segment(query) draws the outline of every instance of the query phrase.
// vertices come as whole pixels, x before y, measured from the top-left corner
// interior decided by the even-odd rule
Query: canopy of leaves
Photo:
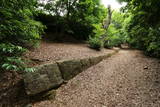
[[[43,13],[49,14],[53,16],[56,21],[49,21],[51,22],[53,26],[60,26],[61,28],[60,32],[67,32],[73,34],[74,36],[75,37],[79,39],[87,39],[92,32],[93,28],[93,24],[98,24],[102,22],[106,15],[106,8],[101,5],[100,4],[100,0],[55,0],[48,0],[48,2],[46,3],[41,3],[40,5],[42,8]],[[60,29],[57,27],[53,27],[51,28],[56,28]],[[45,21],[45,19],[42,20]],[[57,29],[56,31],[58,31]]]

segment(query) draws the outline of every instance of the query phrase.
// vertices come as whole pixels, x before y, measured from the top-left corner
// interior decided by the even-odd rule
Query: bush
[[[3,71],[7,70],[14,71],[31,71],[34,69],[30,68],[26,68],[26,66],[23,59],[19,57],[25,52],[26,52],[26,49],[22,48],[23,47],[13,45],[9,43],[7,44],[2,43],[1,45],[0,43],[0,57],[1,55],[0,60],[0,66],[2,67],[0,67]]]
[[[104,47],[107,48],[119,47],[122,45],[120,44],[126,43],[126,41],[125,36],[121,35],[116,35],[116,34],[112,36],[109,36],[105,42],[104,43]]]
[[[144,44],[146,48],[147,46],[146,50],[146,54],[151,55],[149,56],[153,56],[160,57],[160,29],[158,28],[153,28],[155,29],[151,28],[149,30],[148,36],[149,37],[145,38],[145,44]]]
[[[99,50],[103,47],[103,43],[99,38],[95,37],[90,37],[88,42],[90,46],[90,48],[94,49]]]
[[[110,49],[114,47],[114,44],[110,43],[111,42],[106,40],[104,43],[104,48],[106,48]]]
[[[0,26],[0,57],[1,55],[0,62],[0,69],[5,70],[11,70],[20,71],[25,70],[29,70],[33,71],[31,69],[27,69],[25,65],[24,60],[22,60],[21,56],[26,49],[23,48],[30,46],[33,47],[41,38],[40,34],[43,32],[44,27],[41,23],[34,20],[33,18],[35,9],[36,1],[34,0],[29,0],[31,1],[25,0],[21,1],[19,0],[13,1],[15,0],[5,1],[7,0],[4,0],[0,1]]]

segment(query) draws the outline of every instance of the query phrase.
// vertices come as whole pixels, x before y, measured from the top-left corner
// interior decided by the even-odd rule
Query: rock
[[[62,74],[62,76],[64,80],[68,80],[72,78],[83,71],[84,70],[90,67],[91,66],[92,66],[98,63],[104,59],[108,57],[108,55],[105,55],[101,56],[93,57],[81,59],[79,60],[80,59],[66,60],[58,61],[57,63],[59,66],[60,70]]]
[[[68,80],[72,78],[81,72],[82,72],[83,68],[82,70],[82,65],[80,60],[69,60],[65,61],[59,61],[57,62],[59,66],[59,68],[62,74],[62,76],[64,80]]]
[[[39,66],[38,69],[37,69],[40,74],[47,74],[50,81],[50,82],[56,84],[54,85],[58,84],[57,85],[63,82],[62,75],[57,64],[55,63],[51,64],[48,64]]]
[[[144,69],[148,69],[148,66],[144,66]]]
[[[44,91],[48,90],[52,88],[54,88],[62,84],[63,82],[62,75],[61,77],[61,72],[60,72],[58,67],[57,64],[53,63],[55,64],[50,64],[42,65],[36,68],[38,69],[34,72],[33,73],[29,72],[24,75],[24,81],[26,92],[29,95],[34,95]]]
[[[99,63],[99,62],[103,60],[103,57],[98,56],[96,57],[92,57],[88,60],[90,60],[91,65],[95,65]]]
[[[83,58],[85,59],[81,59],[80,61],[82,65],[82,69],[84,70],[90,67],[91,66],[92,66],[90,62],[90,59],[88,58]]]

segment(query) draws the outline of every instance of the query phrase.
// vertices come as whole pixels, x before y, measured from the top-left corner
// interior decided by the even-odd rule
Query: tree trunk
[[[107,14],[108,14],[106,19],[104,20],[102,24],[104,30],[105,28],[107,32],[107,29],[108,31],[109,26],[111,23],[112,15],[113,11],[111,11],[111,7],[112,6],[108,5],[108,10]],[[101,40],[104,41],[107,35],[106,32],[105,34],[101,36]]]

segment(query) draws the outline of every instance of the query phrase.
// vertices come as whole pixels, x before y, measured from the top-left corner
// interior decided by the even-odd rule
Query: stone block
[[[36,67],[36,71],[34,72],[28,72],[23,76],[24,80],[25,90],[26,88],[26,93],[29,95],[34,95],[44,91],[46,91],[52,88],[54,88],[62,84],[63,82],[62,76],[60,71],[56,63],[52,64],[47,64]]]
[[[78,58],[78,60],[73,60],[59,61],[57,62],[60,70],[62,74],[62,76],[64,80],[68,80],[72,78],[78,74],[83,71],[81,62]]]

